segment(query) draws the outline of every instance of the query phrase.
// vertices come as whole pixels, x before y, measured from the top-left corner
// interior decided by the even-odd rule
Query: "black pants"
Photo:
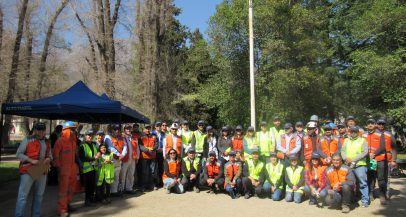
[[[262,185],[260,184],[256,187],[252,184],[251,180],[248,177],[244,177],[242,180],[243,185],[244,189],[244,193],[247,194],[247,193],[251,195],[252,195],[254,191],[259,197],[261,195],[262,189]]]
[[[95,192],[96,188],[96,174],[95,170],[88,172],[83,174],[85,189],[85,200],[88,201],[94,201]]]
[[[189,189],[190,190],[194,187],[199,187],[199,177],[198,175],[195,179],[191,181],[189,177],[184,176],[181,180],[181,183],[184,187],[185,191]]]
[[[157,152],[156,159],[157,160],[158,172],[157,176],[158,186],[161,187],[163,186],[163,182],[162,177],[164,169],[163,166],[164,159],[163,157],[163,153],[161,153]]]
[[[334,193],[332,194],[327,194],[326,198],[325,199],[326,204],[333,207],[335,206],[339,206],[341,203],[345,205],[350,205],[352,196],[353,194],[353,187],[349,185],[346,184],[342,186],[342,188],[341,192],[334,191]]]
[[[47,181],[48,179],[48,185],[50,186],[54,185],[58,185],[58,172],[56,167],[51,166],[50,171],[49,170]]]
[[[143,187],[148,189],[152,188],[158,184],[157,177],[157,166],[156,159],[142,159],[141,163],[142,165],[142,183]]]
[[[368,183],[369,191],[372,192],[374,191],[376,183],[376,180],[378,180],[378,184],[380,193],[382,196],[386,195],[387,184],[388,168],[388,164],[386,160],[382,161],[378,161],[376,171],[372,170],[368,170]]]
[[[110,196],[110,184],[106,183],[104,179],[103,182],[101,186],[97,187],[98,200],[105,200],[109,198]]]
[[[220,189],[224,189],[224,178],[220,178],[216,181],[214,182],[216,183],[211,186],[208,186],[207,181],[208,180],[203,177],[205,176],[201,176],[199,186],[203,187],[204,186],[209,187],[211,190],[215,190],[215,184],[217,184]]]
[[[136,167],[134,175],[135,176],[134,179],[134,188],[139,187],[137,188],[141,188],[142,186],[142,178],[143,174],[142,169],[143,171],[142,162],[141,164],[142,160],[142,159],[141,157],[136,165]]]

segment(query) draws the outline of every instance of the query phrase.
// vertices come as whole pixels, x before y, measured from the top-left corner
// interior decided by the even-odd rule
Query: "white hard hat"
[[[177,123],[173,123],[170,128],[171,129],[178,129],[179,125]]]
[[[312,122],[308,122],[306,126],[306,128],[316,128],[317,126],[316,122],[310,121]]]

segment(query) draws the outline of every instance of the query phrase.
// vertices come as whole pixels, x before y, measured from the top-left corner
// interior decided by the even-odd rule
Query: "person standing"
[[[96,183],[96,172],[94,166],[95,163],[99,157],[98,151],[96,145],[92,140],[94,131],[90,129],[86,131],[85,136],[85,141],[80,145],[79,150],[79,158],[82,163],[81,173],[84,179],[85,189],[85,206],[94,206],[95,201]]]
[[[256,144],[257,140],[255,138],[255,131],[254,127],[250,126],[249,128],[248,126],[247,132],[243,139],[243,145],[244,155],[245,159],[250,159],[252,158],[251,154],[253,149],[258,149],[260,152],[260,150],[257,143]]]
[[[369,205],[369,194],[367,178],[367,163],[366,158],[368,154],[368,146],[367,141],[363,138],[358,136],[359,132],[359,127],[350,127],[350,136],[345,141],[343,146],[341,150],[341,155],[347,166],[349,166],[353,171],[357,180],[361,194],[361,199],[362,207],[367,208]]]
[[[186,120],[185,119],[182,123],[181,128],[181,134],[183,146],[184,153],[182,154],[187,154],[187,149],[191,147],[191,141],[193,132],[189,129],[189,122]]]
[[[122,185],[126,181],[124,180],[120,180],[120,175],[122,167],[122,163],[123,159],[127,156],[128,150],[128,146],[125,140],[125,136],[121,133],[120,126],[121,125],[116,124],[112,126],[113,134],[111,138],[111,142],[114,148],[119,154],[119,155],[114,154],[114,158],[115,176],[114,174],[115,179],[111,186],[111,196],[118,196],[122,194],[124,189]]]
[[[243,129],[241,125],[237,125],[235,129],[235,133],[233,138],[232,139],[232,145],[231,150],[232,150],[237,153],[238,151],[241,155],[243,161],[244,159],[244,154],[243,137]]]
[[[333,137],[333,130],[330,125],[326,125],[322,128],[324,129],[324,134],[321,138],[321,150],[324,154],[325,156],[326,157],[322,159],[322,163],[325,165],[329,166],[331,163],[331,158],[333,154],[338,153],[339,153],[341,149],[342,148],[338,146],[338,137],[337,139],[334,135]]]
[[[44,169],[44,173],[37,178],[33,178],[29,173],[29,169],[44,163],[44,168],[49,167],[52,159],[51,148],[49,142],[45,138],[46,124],[39,122],[33,126],[33,135],[25,138],[20,144],[15,155],[20,161],[20,165],[19,169],[20,175],[20,181],[16,205],[15,216],[18,217],[23,217],[25,212],[25,208],[28,196],[33,185],[34,186],[33,193],[34,193],[32,207],[31,216],[36,217],[41,216],[41,211],[43,195],[46,187],[47,170]]]
[[[277,154],[278,158],[284,161],[286,167],[290,164],[289,159],[289,157],[294,155],[296,156],[298,155],[301,148],[301,141],[296,136],[293,132],[293,127],[291,123],[286,123],[284,126],[285,132],[284,130],[285,133],[281,135],[278,139],[277,146]]]
[[[231,150],[232,143],[232,139],[230,136],[230,134],[228,126],[223,126],[221,130],[221,134],[218,139],[218,144],[217,146],[219,154],[219,159],[222,163],[224,165],[228,159],[229,159],[228,154]]]
[[[302,149],[300,158],[303,163],[304,167],[305,166],[311,163],[311,157],[313,153],[317,153],[321,156],[325,156],[321,149],[321,141],[320,137],[316,132],[316,128],[317,126],[315,122],[309,122],[306,126],[307,131],[305,136],[303,136],[302,141],[303,148]]]
[[[142,162],[141,160],[143,170],[142,171],[143,178],[141,191],[145,191],[145,189],[152,190],[152,189],[157,190],[159,184],[157,175],[157,151],[159,146],[158,141],[155,135],[151,134],[151,127],[148,123],[144,127],[143,137],[142,135],[141,139],[140,150],[142,154]]]
[[[158,183],[156,187],[160,186],[159,187],[163,186],[162,178],[163,172],[163,168],[164,158],[166,154],[165,152],[164,154],[164,141],[166,137],[170,134],[167,130],[167,123],[165,122],[161,123],[160,121],[157,121],[154,126],[155,126],[155,130],[154,130],[150,133],[155,136],[158,144],[158,147],[156,153],[157,178]]]
[[[275,148],[276,146],[278,141],[281,135],[285,133],[284,129],[281,128],[281,119],[277,116],[276,115],[273,119],[273,125],[270,129],[269,131],[271,135],[272,140],[272,144]]]
[[[75,161],[76,157],[77,142],[76,129],[77,128],[76,124],[70,121],[68,121],[63,124],[62,134],[55,144],[55,147],[53,151],[53,163],[56,168],[58,168],[59,174],[58,181],[59,179],[58,194],[58,211],[61,216],[69,216],[69,213],[72,209],[70,205],[74,192],[75,187],[77,182],[77,166]]]
[[[258,144],[260,149],[260,156],[261,160],[265,163],[269,160],[269,156],[270,152],[275,152],[275,147],[272,143],[272,139],[271,134],[268,130],[267,132],[267,124],[264,120],[260,125],[261,130],[258,132],[257,132],[255,137],[256,139],[256,144]]]
[[[120,173],[120,177],[122,188],[127,194],[135,194],[135,192],[133,188],[134,182],[134,176],[136,165],[138,161],[140,154],[139,144],[139,140],[135,138],[133,140],[132,127],[129,123],[124,126],[124,141],[127,146],[127,153],[122,160],[122,167]]]
[[[101,144],[98,149],[100,154],[101,154],[97,161],[97,194],[102,203],[105,204],[111,203],[111,200],[109,199],[110,195],[110,187],[114,180],[114,165],[113,161],[114,161],[113,153],[109,151],[109,150],[106,144]]]
[[[51,186],[55,185],[55,187],[58,183],[58,175],[57,170],[52,164],[49,172],[48,175],[48,185]],[[50,136],[50,140],[51,150],[53,149],[57,140],[61,135],[62,130],[63,126],[61,125],[57,125],[54,130]]]
[[[205,158],[207,158],[210,151],[212,151],[216,153],[216,159],[219,159],[219,155],[217,145],[217,139],[215,135],[214,136],[214,131],[213,127],[209,125],[209,126],[206,127],[206,135],[204,139],[203,152],[204,159]]]
[[[183,150],[182,137],[177,134],[179,126],[175,123],[173,123],[170,128],[170,134],[167,136],[165,138],[163,142],[163,147],[164,159],[166,159],[171,156],[169,156],[169,150],[174,149],[177,153],[177,157],[178,155],[180,159],[183,155]]]
[[[198,129],[194,131],[192,136],[191,143],[191,148],[192,146],[195,151],[197,156],[198,157],[202,160],[202,164],[206,160],[203,155],[204,149],[204,140],[206,136],[204,129],[205,124],[203,120],[199,120],[197,124]]]

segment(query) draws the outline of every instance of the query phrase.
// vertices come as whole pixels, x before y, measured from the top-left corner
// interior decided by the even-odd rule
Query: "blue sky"
[[[178,17],[181,23],[188,27],[192,30],[199,28],[201,32],[205,34],[208,26],[208,21],[210,16],[214,15],[216,7],[222,0],[175,0],[175,5],[182,9],[182,13]]]

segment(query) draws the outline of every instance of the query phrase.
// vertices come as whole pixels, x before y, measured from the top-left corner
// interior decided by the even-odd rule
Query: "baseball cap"
[[[42,131],[46,130],[46,124],[42,122],[39,122],[35,124],[34,127],[35,130]]]

